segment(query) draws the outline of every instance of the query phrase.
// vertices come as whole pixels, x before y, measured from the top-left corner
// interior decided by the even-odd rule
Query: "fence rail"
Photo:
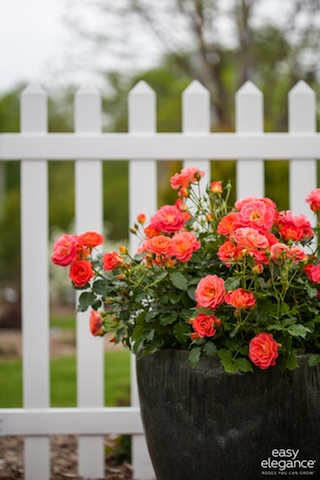
[[[236,133],[210,133],[210,99],[208,91],[196,81],[183,92],[182,111],[182,133],[156,133],[156,95],[147,84],[141,82],[129,93],[129,132],[116,134],[102,133],[101,95],[92,87],[81,88],[75,96],[75,133],[47,134],[47,99],[45,91],[32,84],[21,95],[21,134],[0,134],[0,161],[21,160],[22,298],[23,364],[23,409],[0,409],[0,435],[25,435],[25,480],[48,480],[50,475],[49,435],[58,434],[79,434],[79,474],[85,478],[102,478],[104,469],[103,436],[108,433],[126,433],[133,436],[132,453],[135,479],[150,480],[154,477],[142,432],[133,358],[131,372],[131,407],[103,408],[103,345],[98,343],[87,333],[86,313],[78,314],[77,331],[77,408],[63,409],[50,408],[49,379],[49,296],[48,263],[48,160],[75,160],[76,234],[88,230],[102,231],[103,222],[102,199],[102,161],[129,159],[129,220],[132,225],[138,213],[152,214],[157,206],[156,198],[157,186],[156,161],[183,160],[184,166],[195,165],[206,172],[210,180],[210,160],[237,160],[236,189],[238,197],[264,195],[264,160],[290,160],[290,205],[293,213],[303,213],[311,220],[311,214],[304,201],[308,192],[316,187],[317,181],[316,159],[320,156],[320,134],[316,132],[316,100],[314,92],[302,81],[289,92],[288,101],[289,124],[287,133],[263,133],[263,94],[249,81],[237,93],[235,99]],[[136,250],[137,240],[134,236],[129,243],[132,251]],[[30,251],[38,253],[31,256]]]
[[[110,152],[112,152],[112,160],[141,159],[147,160],[151,157],[160,160],[207,158],[212,159],[231,160],[244,158],[255,159],[260,156],[266,159],[274,160],[312,158],[319,156],[320,148],[320,133],[300,133],[261,133],[251,134],[247,133],[201,134],[158,133],[154,134],[83,134],[79,135],[71,134],[24,135],[13,134],[0,135],[0,160],[16,160],[22,157],[26,158],[55,160],[94,159],[110,159]]]

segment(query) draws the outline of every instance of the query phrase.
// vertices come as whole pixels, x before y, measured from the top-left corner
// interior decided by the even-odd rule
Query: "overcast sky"
[[[62,26],[61,19],[67,0],[5,0],[1,6],[0,23],[0,92],[12,88],[18,81],[40,81],[48,77],[55,68],[59,68],[62,62],[66,38],[66,29]]]

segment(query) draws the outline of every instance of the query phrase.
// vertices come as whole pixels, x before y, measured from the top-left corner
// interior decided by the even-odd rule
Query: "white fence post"
[[[314,216],[308,205],[305,201],[307,194],[312,190],[316,188],[317,178],[317,172],[316,161],[313,159],[295,159],[290,161],[289,188],[290,208],[293,214],[303,213],[313,224],[314,220]],[[316,130],[316,103],[315,92],[303,81],[299,81],[292,89],[289,93],[288,97],[289,111],[289,133],[314,133]]]
[[[135,159],[134,162],[130,160],[129,169],[129,203],[130,213],[129,217],[130,225],[135,224],[138,213],[145,213],[149,219],[155,211],[157,207],[157,184],[156,161],[152,159],[144,160]],[[154,133],[156,129],[156,97],[154,92],[145,82],[141,81],[132,89],[129,95],[129,133],[133,135],[136,133]],[[136,435],[132,437],[132,460],[134,471],[134,478],[138,480],[149,480],[155,478],[153,471],[144,436]],[[131,357],[131,406],[139,406],[139,402],[137,389],[135,365],[135,359],[133,355]],[[135,236],[131,235],[130,244],[130,249],[133,254],[138,246],[138,240]]]
[[[210,95],[208,90],[198,81],[194,81],[183,91],[182,104],[182,129],[183,133],[210,133]],[[206,184],[210,182],[210,163],[207,159],[200,158],[192,160],[184,160],[184,167],[195,166],[199,169],[205,171],[206,175],[201,183],[202,190],[205,190]]]
[[[248,133],[259,133],[263,132],[263,96],[261,92],[252,82],[248,81],[240,88],[236,94],[236,130],[237,134]],[[264,163],[262,159],[263,155],[263,150],[261,153],[261,159],[258,158],[249,160],[244,158],[238,159],[236,169],[236,189],[237,199],[249,196],[264,197]]]
[[[90,335],[88,318],[90,313],[77,313],[77,401],[78,407],[102,407],[104,403],[104,356],[103,342]],[[76,228],[76,232],[95,231],[103,234],[102,165],[100,160],[85,159],[87,160],[76,160],[75,165]],[[75,130],[77,135],[84,133],[99,133],[101,129],[101,97],[99,92],[91,86],[79,88],[75,98]],[[100,436],[79,436],[78,453],[78,466],[79,474],[85,478],[99,478],[104,477],[104,438]]]
[[[21,163],[21,185],[22,285],[23,379],[23,403],[25,409],[49,408],[49,307],[48,284],[48,196],[47,173],[47,161],[27,159]],[[28,86],[21,94],[21,130],[23,134],[35,133],[46,134],[47,130],[47,95],[39,86],[33,84]],[[50,449],[48,436],[25,437],[25,480],[48,480],[50,475],[49,453]]]

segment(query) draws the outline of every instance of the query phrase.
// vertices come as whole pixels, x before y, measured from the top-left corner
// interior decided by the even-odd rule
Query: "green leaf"
[[[224,368],[225,372],[230,373],[235,373],[238,371],[238,367],[236,365],[231,351],[226,349],[219,349],[217,353]]]
[[[193,346],[188,357],[188,360],[193,368],[197,365],[200,359],[201,353],[201,348],[197,346]]]
[[[308,360],[309,367],[310,366],[315,366],[320,363],[320,354],[313,354],[313,356],[312,354]]]
[[[143,322],[144,324],[146,313],[143,311],[139,313],[135,319],[135,321],[136,325],[141,324],[142,326]]]
[[[231,331],[230,336],[231,339],[235,337],[237,334],[240,327],[240,325],[236,325],[236,327]]]
[[[217,348],[215,344],[213,342],[209,341],[207,342],[206,342],[203,348],[203,353],[208,356],[214,356],[217,352]]]
[[[195,295],[196,287],[191,286],[191,288],[190,286],[187,290],[188,297],[192,300],[195,301]]]
[[[174,286],[180,290],[185,291],[187,291],[188,287],[188,283],[187,280],[183,274],[179,272],[173,272],[169,274],[170,280]]]
[[[225,283],[225,287],[226,291],[230,291],[234,290],[239,287],[240,283],[240,280],[236,278],[232,277],[230,277],[226,279]]]
[[[266,329],[272,331],[272,330],[281,331],[283,330],[283,326],[280,324],[271,324],[267,326]]]
[[[98,310],[101,307],[102,303],[101,299],[100,298],[96,298],[94,302],[92,303],[92,307],[94,310]]]
[[[282,315],[283,315],[287,314],[290,310],[290,306],[287,303],[283,302],[281,306],[281,311]]]
[[[252,365],[247,359],[243,358],[237,358],[234,363],[241,372],[253,372],[253,368]]]
[[[298,366],[297,356],[295,352],[291,351],[283,357],[282,362],[282,366],[290,370],[293,370],[297,368]]]
[[[288,331],[292,336],[296,337],[301,336],[301,337],[305,338],[308,332],[309,334],[310,330],[310,329],[303,326],[304,325],[299,324],[295,324],[290,326],[289,325]]]
[[[283,320],[283,325],[286,326],[292,325],[296,323],[297,323],[297,318],[293,316],[291,316]]]
[[[182,321],[180,321],[174,325],[173,332],[176,339],[182,343],[186,343],[184,342],[189,338],[190,330],[190,324],[188,324]]]
[[[318,292],[319,291],[315,288],[313,288],[308,285],[306,285],[307,295],[308,293],[309,298],[315,298],[317,296]]]
[[[154,276],[155,280],[154,283],[160,283],[163,279],[167,277],[168,273],[167,271],[164,271]]]
[[[145,316],[145,321],[148,322],[152,321],[154,318],[158,316],[158,312],[150,310],[150,311],[147,312]]]
[[[177,318],[177,312],[174,311],[170,313],[162,316],[160,318],[160,324],[165,326],[168,325],[169,325],[175,322]]]
[[[133,331],[132,335],[132,339],[136,341],[137,341],[141,338],[144,338],[145,336],[145,329],[144,325],[139,324],[137,325],[136,325]]]
[[[92,291],[99,295],[105,295],[106,293],[107,282],[104,280],[100,280],[102,279],[95,281],[92,286]]]
[[[180,294],[176,292],[170,292],[168,296],[169,298],[169,300],[173,305],[179,302],[180,300]]]
[[[78,310],[82,312],[86,311],[95,301],[96,297],[94,293],[90,292],[83,292],[79,297],[79,305]]]

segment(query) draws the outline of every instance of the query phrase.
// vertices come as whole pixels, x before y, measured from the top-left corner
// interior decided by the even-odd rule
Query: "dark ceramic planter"
[[[137,360],[137,372],[142,418],[151,459],[158,480],[257,480],[268,477],[275,478],[320,478],[320,366],[309,368],[306,355],[299,358],[299,369],[282,373],[278,367],[242,374],[225,374],[217,359],[202,358],[197,368],[192,369],[187,362],[188,351],[162,350]]]

